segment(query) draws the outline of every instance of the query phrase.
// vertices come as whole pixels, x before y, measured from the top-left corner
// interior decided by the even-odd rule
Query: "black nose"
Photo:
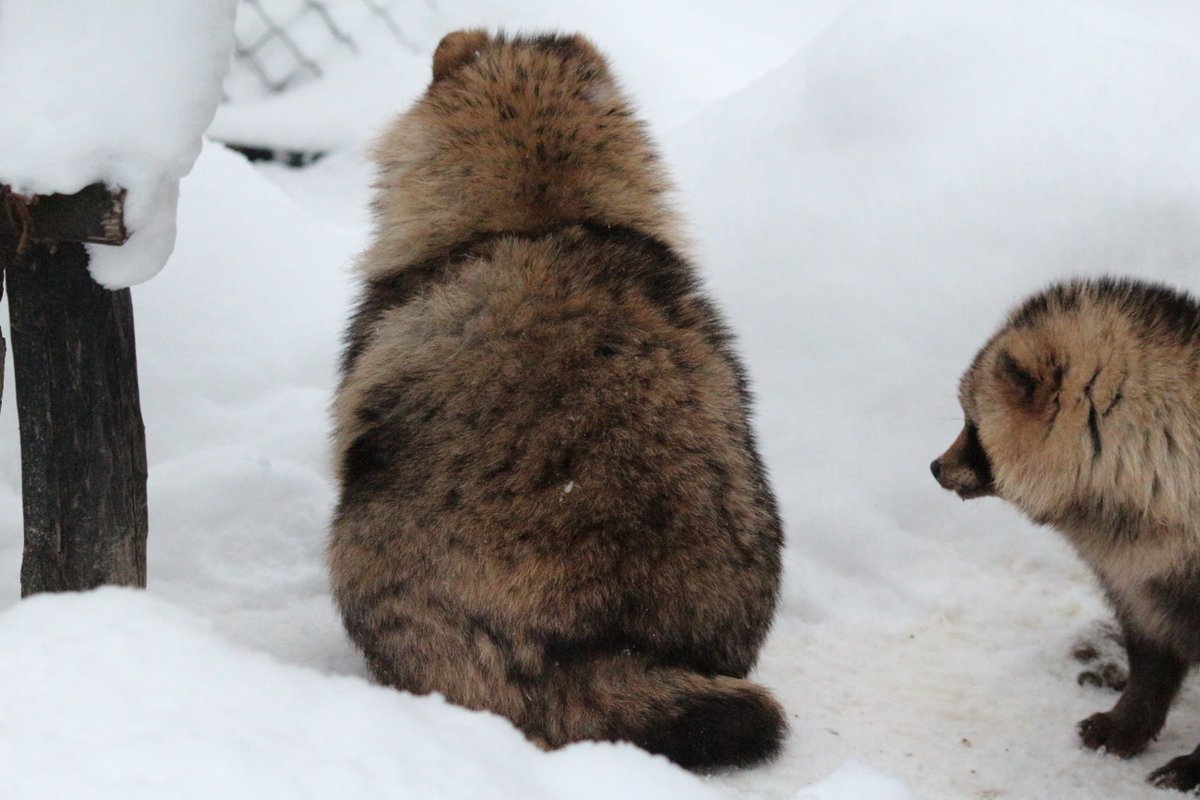
[[[941,478],[940,477],[942,465],[939,459],[935,459],[931,464],[930,467],[933,477],[940,483]]]

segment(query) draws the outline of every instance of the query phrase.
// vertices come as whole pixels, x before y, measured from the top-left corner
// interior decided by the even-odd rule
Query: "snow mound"
[[[173,250],[179,182],[190,170],[201,148],[201,135],[213,117],[232,50],[233,0],[169,3],[158,0],[120,0],[98,4],[88,0],[6,0],[0,6],[0,108],[4,109],[4,124],[0,126],[0,182],[23,194],[71,194],[96,181],[126,189],[125,220],[132,237],[120,248],[88,244],[91,274],[104,287],[118,288],[145,281],[161,270]]]
[[[455,798],[578,799],[716,797],[697,779],[629,745],[587,745],[547,754],[537,749],[503,719],[450,706],[438,697],[419,698],[360,681],[278,664],[266,656],[232,646],[211,633],[201,621],[141,592],[104,588],[85,595],[35,596],[0,614],[0,737],[6,744],[6,757],[0,760],[0,781],[10,796],[29,798],[201,798],[224,797]]]

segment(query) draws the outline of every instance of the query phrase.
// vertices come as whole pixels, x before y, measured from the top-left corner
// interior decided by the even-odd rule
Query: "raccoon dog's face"
[[[1128,437],[1120,426],[1120,414],[1111,414],[1136,382],[1128,380],[1134,360],[1129,351],[1133,338],[1127,319],[1099,305],[1090,294],[1099,290],[1089,284],[1070,284],[1034,297],[1015,311],[1003,327],[982,348],[960,381],[959,398],[964,416],[964,429],[948,450],[930,465],[939,484],[965,499],[993,494],[1013,503],[1038,522],[1057,520],[1065,508],[1101,497],[1115,502],[1122,488],[1120,446]]]
[[[949,448],[930,465],[938,484],[966,499],[992,495],[1003,497],[1036,514],[1026,488],[1061,471],[1061,442],[1051,437],[1061,410],[1061,390],[1065,371],[1045,338],[1010,329],[999,332],[980,352],[961,380],[959,394],[965,426]]]

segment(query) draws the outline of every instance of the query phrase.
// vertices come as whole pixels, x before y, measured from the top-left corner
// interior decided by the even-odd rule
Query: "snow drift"
[[[88,244],[91,275],[106,288],[119,288],[147,280],[161,269],[173,250],[179,182],[192,168],[220,97],[220,86],[232,53],[234,0],[175,3],[147,0],[94,3],[83,0],[6,0],[0,7],[0,108],[4,109],[4,123],[0,128],[0,182],[23,194],[71,194],[96,181],[126,189],[125,223],[132,236],[121,249]]]

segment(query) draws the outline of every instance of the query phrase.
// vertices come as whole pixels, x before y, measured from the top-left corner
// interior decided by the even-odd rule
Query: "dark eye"
[[[1032,399],[1037,387],[1037,382],[1033,375],[1021,366],[1012,355],[1007,352],[1002,352],[999,357],[998,366],[1001,374],[1013,387],[1017,389],[1026,401]]]

